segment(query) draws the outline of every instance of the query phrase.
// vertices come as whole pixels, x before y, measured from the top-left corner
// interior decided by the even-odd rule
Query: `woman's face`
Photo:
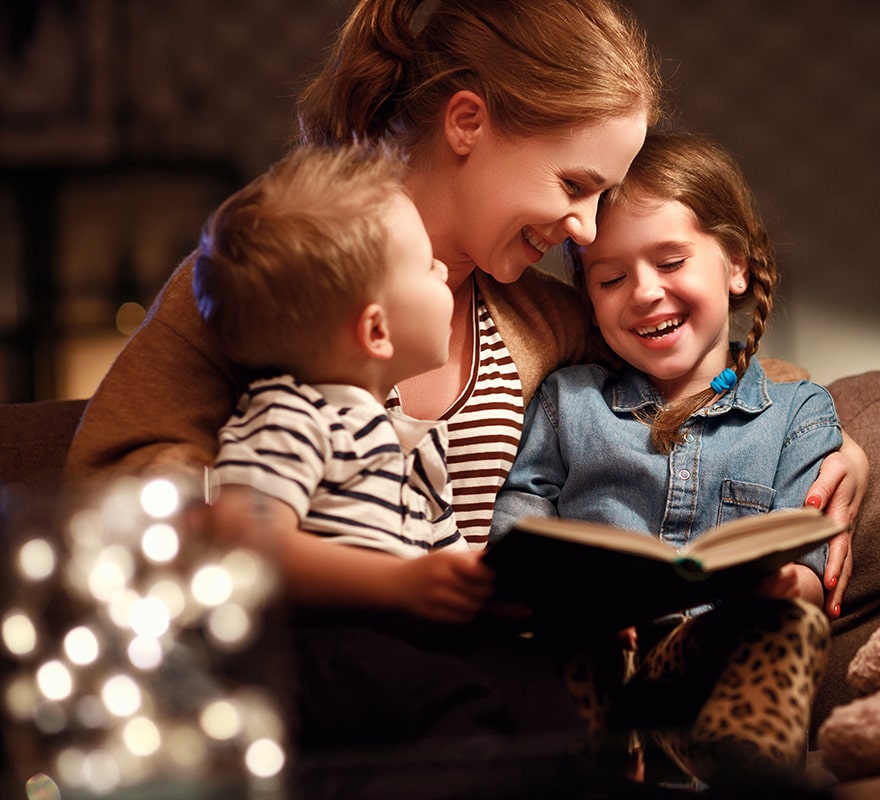
[[[437,248],[451,269],[470,269],[475,265],[503,283],[516,281],[527,267],[539,261],[549,248],[570,237],[581,245],[594,241],[597,204],[602,192],[621,181],[645,139],[646,119],[641,112],[628,116],[586,124],[566,132],[516,139],[499,135],[490,124],[483,124],[479,137],[459,166],[454,181],[451,225],[447,229],[455,244],[454,249]]]

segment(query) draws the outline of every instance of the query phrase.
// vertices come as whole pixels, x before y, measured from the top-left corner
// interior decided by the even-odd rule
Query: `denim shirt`
[[[664,403],[644,374],[628,366],[618,374],[595,365],[578,365],[556,371],[547,378],[526,410],[523,433],[516,461],[496,500],[490,542],[500,537],[523,516],[555,516],[595,521],[653,534],[679,548],[711,528],[731,519],[781,508],[801,506],[825,456],[842,445],[841,429],[832,400],[826,389],[809,382],[775,383],[768,379],[758,361],[753,359],[746,373],[734,389],[690,417],[683,427],[684,439],[668,456],[655,451],[650,441],[650,427],[638,419],[637,412]],[[829,548],[824,545],[799,559],[822,577]]]

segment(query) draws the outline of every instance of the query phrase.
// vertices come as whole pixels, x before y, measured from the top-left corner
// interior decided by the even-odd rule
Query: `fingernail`
[[[835,588],[838,582],[838,576],[833,576],[829,579],[828,584],[828,588],[832,589]]]
[[[806,500],[806,505],[811,506],[817,508],[821,508],[821,497],[814,495],[810,495]]]
[[[835,618],[839,618],[841,613],[841,608],[840,604],[838,604],[834,606],[832,613]]]

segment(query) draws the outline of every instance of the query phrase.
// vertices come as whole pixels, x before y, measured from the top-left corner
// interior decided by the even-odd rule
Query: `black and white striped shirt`
[[[218,484],[245,484],[290,505],[299,516],[301,527],[339,543],[373,548],[410,558],[440,547],[468,548],[458,530],[450,502],[451,489],[445,461],[446,423],[392,418],[366,389],[345,385],[307,385],[285,376],[253,382],[241,400],[235,415],[220,432],[220,449],[215,462],[213,480]]]

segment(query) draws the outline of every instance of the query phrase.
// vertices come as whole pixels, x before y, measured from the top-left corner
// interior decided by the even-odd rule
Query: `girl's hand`
[[[840,616],[842,599],[853,569],[851,540],[856,518],[867,488],[868,480],[868,460],[862,448],[844,432],[844,442],[840,451],[829,455],[823,460],[818,477],[807,493],[806,504],[820,509],[846,526],[846,530],[830,541],[828,558],[823,580],[827,595],[824,605],[827,614],[832,620]]]
[[[764,596],[774,598],[799,598],[813,603],[821,608],[823,604],[823,593],[821,581],[810,568],[800,564],[789,563],[782,567],[775,573],[762,581],[758,589],[758,593]]]
[[[494,582],[494,571],[483,562],[481,552],[453,552],[440,550],[415,559],[401,560],[398,570],[398,581],[397,586],[403,610],[421,619],[434,622],[464,624],[472,622],[492,594]]]

